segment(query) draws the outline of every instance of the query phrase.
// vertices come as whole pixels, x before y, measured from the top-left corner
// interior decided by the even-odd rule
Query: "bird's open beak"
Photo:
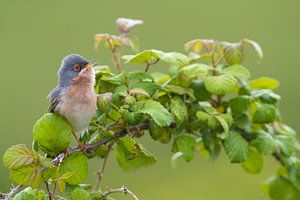
[[[89,63],[85,65],[85,68],[92,67],[93,67],[94,64],[95,66],[96,62],[95,61],[97,60],[93,59],[87,62]]]

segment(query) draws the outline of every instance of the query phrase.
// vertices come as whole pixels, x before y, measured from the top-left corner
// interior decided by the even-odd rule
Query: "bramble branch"
[[[88,144],[84,150],[81,148],[80,147],[74,148],[69,149],[68,151],[60,154],[53,159],[52,162],[53,165],[57,165],[62,162],[62,160],[66,158],[68,156],[77,152],[79,152],[83,151],[88,154],[95,151],[96,150],[101,146],[107,143],[120,138],[132,132],[134,132],[148,129],[149,127],[149,123],[145,122],[134,126],[132,126],[127,129],[129,130],[128,132],[125,128],[115,133],[114,137],[109,138],[105,138],[93,144]]]
[[[11,200],[14,196],[22,187],[21,185],[16,185],[18,186],[13,186],[10,191],[9,193],[4,193],[0,192],[0,199],[7,200]]]
[[[138,200],[139,200],[137,196],[131,191],[127,188],[128,187],[123,186],[120,188],[112,189],[108,188],[108,190],[103,192],[102,195],[103,197],[107,197],[109,194],[116,193],[124,193],[125,195],[128,194],[133,198],[131,199]]]

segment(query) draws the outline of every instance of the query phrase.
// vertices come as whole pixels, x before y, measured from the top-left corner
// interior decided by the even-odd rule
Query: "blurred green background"
[[[0,107],[0,153],[1,157],[6,149],[13,144],[22,143],[30,144],[32,140],[32,127],[37,119],[47,111],[48,102],[46,98],[47,94],[56,84],[56,72],[60,64],[62,57],[70,53],[79,53],[89,58],[97,58],[97,63],[111,65],[109,54],[102,48],[100,52],[96,52],[93,47],[93,34],[102,32],[117,33],[114,22],[117,17],[125,17],[143,19],[145,24],[134,31],[139,37],[141,42],[141,49],[154,48],[169,51],[182,51],[184,42],[197,38],[212,38],[220,40],[237,41],[243,38],[249,38],[258,41],[264,49],[265,57],[261,64],[256,64],[255,55],[250,49],[246,52],[250,54],[245,65],[249,67],[255,77],[264,75],[273,77],[281,81],[281,85],[278,91],[282,95],[281,109],[286,123],[300,131],[300,126],[298,119],[300,103],[300,96],[298,91],[300,67],[299,45],[300,41],[300,0],[205,0],[187,0],[183,1],[175,0],[142,0],[118,1],[90,0],[86,1],[62,0],[43,1],[39,0],[0,0],[0,90],[1,94]],[[111,187],[119,187],[125,185],[137,193],[141,200],[166,199],[178,200],[183,199],[212,200],[249,200],[268,199],[261,190],[263,181],[267,179],[276,169],[278,163],[266,157],[265,167],[260,175],[247,175],[240,166],[231,164],[224,154],[215,162],[196,156],[191,163],[179,162],[175,170],[170,165],[170,146],[162,145],[145,138],[142,142],[148,149],[156,155],[158,162],[153,166],[131,172],[122,172],[112,155],[105,173],[103,185]],[[0,170],[0,191],[7,191],[10,185],[8,170],[3,167],[1,159]],[[88,182],[93,183],[99,160],[90,162],[91,173]],[[121,199],[130,199],[126,197]]]

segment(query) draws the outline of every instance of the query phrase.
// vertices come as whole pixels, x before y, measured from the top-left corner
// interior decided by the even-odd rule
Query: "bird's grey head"
[[[76,54],[71,54],[63,58],[61,65],[61,66],[58,72],[59,86],[63,87],[71,85],[73,81],[73,79],[77,77],[81,71],[83,69],[90,63],[87,59],[80,55]]]

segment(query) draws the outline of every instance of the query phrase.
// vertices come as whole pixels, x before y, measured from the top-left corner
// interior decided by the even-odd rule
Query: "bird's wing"
[[[59,103],[60,103],[62,94],[64,90],[60,87],[57,87],[53,89],[49,94],[47,98],[50,99],[50,104],[48,110],[50,112],[55,112]]]

